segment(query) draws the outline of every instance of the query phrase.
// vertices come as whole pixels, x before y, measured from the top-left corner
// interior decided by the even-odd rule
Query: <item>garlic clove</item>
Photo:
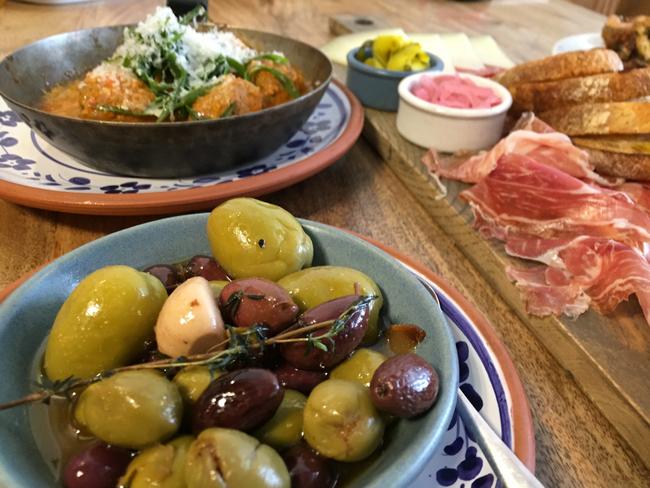
[[[213,292],[208,281],[202,277],[193,277],[178,286],[166,300],[159,314],[155,328],[155,332],[158,348],[162,353],[172,357],[204,353],[226,338],[226,334],[223,320],[214,298]]]

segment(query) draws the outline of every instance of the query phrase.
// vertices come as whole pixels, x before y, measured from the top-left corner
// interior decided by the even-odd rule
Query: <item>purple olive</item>
[[[197,434],[210,427],[220,427],[246,431],[250,431],[260,426],[272,417],[282,401],[284,392],[275,375],[269,370],[254,368],[247,368],[228,373],[214,380],[201,395],[193,407],[192,416],[192,430]]]
[[[380,365],[375,372],[370,384],[371,399],[376,408],[384,412],[397,417],[408,418],[416,416],[429,410],[437,398],[439,386],[439,380],[437,372],[429,363],[415,353],[409,353],[393,356]]]
[[[165,287],[168,293],[170,293],[182,282],[182,278],[175,267],[167,264],[159,264],[146,268],[144,271],[154,276],[160,280]]]
[[[328,373],[324,371],[312,371],[299,369],[287,364],[283,364],[274,370],[275,375],[283,388],[295,390],[299,391],[307,396],[314,387],[328,378]]]
[[[225,271],[214,258],[208,256],[196,255],[189,260],[184,269],[185,279],[197,276],[200,276],[209,281],[229,281],[230,279]]]
[[[303,442],[288,449],[282,453],[282,457],[286,465],[290,475],[292,488],[333,488],[337,483],[338,477],[331,463],[316,452]]]
[[[294,322],[299,312],[299,308],[286,290],[274,282],[261,278],[246,278],[233,281],[224,287],[220,294],[219,301],[220,307],[225,318],[238,327],[250,327],[257,324],[268,327],[274,335],[286,328]]]
[[[131,452],[125,449],[109,446],[103,443],[96,443],[72,457],[66,465],[63,474],[64,485],[68,488],[114,488],[117,484],[118,480],[124,473],[131,459]]]
[[[282,344],[280,350],[281,354],[285,360],[296,368],[308,370],[328,369],[344,360],[361,342],[368,327],[369,307],[363,306],[354,311],[346,321],[343,329],[332,338],[334,345],[327,339],[323,341],[328,350],[324,351],[315,347],[311,347],[305,342],[298,342]],[[304,312],[299,319],[299,323],[302,327],[339,318],[344,312],[361,298],[357,295],[349,295],[325,302]],[[312,333],[313,337],[317,338],[327,333],[331,327],[326,327]]]

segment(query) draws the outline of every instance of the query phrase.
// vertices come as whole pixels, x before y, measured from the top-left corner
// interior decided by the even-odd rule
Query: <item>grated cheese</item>
[[[146,59],[151,65],[161,67],[164,61],[163,56],[170,51],[174,53],[177,63],[187,71],[191,88],[205,84],[216,65],[215,61],[220,55],[232,58],[243,64],[258,53],[247,46],[231,32],[220,31],[216,29],[206,32],[198,32],[191,26],[180,23],[169,7],[158,7],[154,13],[150,15],[133,29],[125,29],[123,44],[119,46],[111,59],[129,67],[135,60]]]

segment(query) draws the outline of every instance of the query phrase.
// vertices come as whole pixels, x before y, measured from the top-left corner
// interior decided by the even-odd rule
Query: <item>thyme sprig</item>
[[[227,339],[216,345],[206,353],[163,359],[115,368],[101,372],[90,378],[85,379],[70,377],[61,380],[51,381],[45,378],[35,384],[37,390],[22,398],[0,404],[0,411],[23,405],[39,402],[47,404],[53,399],[70,399],[75,392],[92,384],[109,378],[115,374],[126,371],[154,369],[176,369],[192,366],[207,366],[211,372],[226,368],[238,361],[248,359],[270,345],[300,342],[306,342],[309,347],[325,351],[329,350],[324,341],[328,341],[333,349],[334,345],[333,338],[344,330],[347,322],[355,315],[371,304],[378,296],[359,296],[338,318],[304,326],[298,322],[274,337],[267,337],[268,330],[260,324],[244,329],[227,326]],[[252,299],[262,299],[261,295],[246,295]],[[329,327],[325,333],[318,335],[314,333]],[[229,346],[222,350],[216,350],[224,346]]]

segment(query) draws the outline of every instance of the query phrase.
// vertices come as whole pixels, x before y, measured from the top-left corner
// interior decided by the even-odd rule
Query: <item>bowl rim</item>
[[[398,90],[401,102],[404,102],[417,109],[428,113],[445,117],[464,119],[487,118],[498,116],[506,112],[512,106],[512,96],[507,88],[495,81],[487,78],[467,73],[457,73],[453,74],[438,72],[423,72],[421,73],[416,73],[402,80],[398,86]],[[447,107],[422,100],[411,92],[411,87],[423,76],[433,77],[448,76],[458,76],[475,82],[479,86],[491,88],[501,98],[501,102],[497,105],[489,108],[471,109]]]
[[[455,409],[459,376],[459,370],[454,339],[449,326],[444,318],[442,311],[432,298],[432,306],[437,307],[437,315],[441,316],[440,329],[445,343],[444,348],[451,356],[447,369],[448,383],[441,383],[442,391],[434,407],[440,406],[440,411],[410,443],[408,447],[399,455],[400,459],[410,455],[408,465],[393,463],[387,468],[382,478],[373,479],[364,486],[371,488],[383,488],[387,479],[393,486],[405,487],[415,478],[439,444],[450,421]],[[87,253],[101,242],[100,247],[106,247],[130,236],[135,236],[143,232],[151,232],[161,227],[184,221],[190,224],[194,221],[200,221],[204,226],[210,213],[197,213],[154,220],[107,235],[83,245],[65,254],[44,266],[18,287],[0,306],[0,317],[17,309],[24,298],[23,294],[56,270],[57,266],[68,265],[76,261],[79,254]],[[409,270],[394,257],[381,248],[339,228],[310,220],[297,219],[308,233],[313,231],[337,235],[345,240],[357,243],[369,252],[381,258],[393,269],[399,268],[405,274],[410,276],[415,284],[417,277],[411,274]],[[423,293],[427,293],[423,286]]]
[[[312,89],[296,98],[275,106],[262,109],[256,112],[215,119],[158,122],[146,121],[141,122],[123,121],[113,121],[89,119],[66,116],[44,111],[40,108],[16,100],[8,95],[0,88],[0,96],[9,103],[13,103],[23,109],[30,110],[46,116],[69,121],[106,127],[122,127],[127,128],[142,127],[146,128],[157,127],[176,127],[197,126],[209,124],[213,126],[236,120],[244,122],[262,113],[269,114],[297,104],[323,90],[333,81],[333,66],[331,60],[319,49],[302,41],[272,32],[242,27],[227,26],[227,30],[244,30],[284,38],[319,52],[326,61],[329,68],[327,77],[316,85]],[[138,24],[119,24],[121,25],[103,26],[65,32],[38,39],[15,50],[0,60],[0,68],[14,56],[26,50],[43,41],[55,39],[90,31],[99,30],[103,31],[122,30],[132,27]]]
[[[381,78],[402,79],[413,74],[419,74],[427,72],[442,72],[445,68],[444,61],[438,56],[425,50],[430,59],[430,64],[428,68],[416,72],[410,71],[398,71],[372,67],[358,60],[356,57],[357,52],[362,48],[356,47],[349,51],[347,55],[348,67],[350,67],[357,71],[359,71],[371,76]]]

